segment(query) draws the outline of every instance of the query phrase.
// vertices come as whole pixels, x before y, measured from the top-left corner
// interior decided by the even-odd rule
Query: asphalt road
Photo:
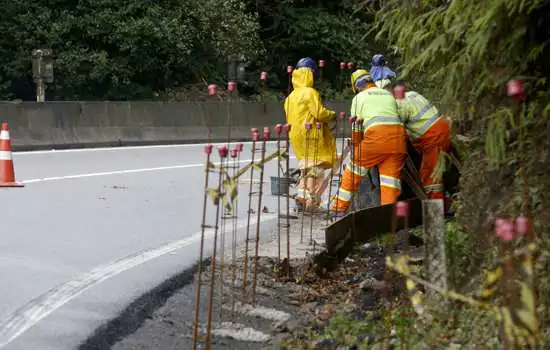
[[[196,261],[199,255],[201,214],[204,182],[204,145],[182,145],[150,147],[14,153],[16,179],[25,183],[25,188],[0,189],[0,274],[1,278],[0,319],[0,349],[74,349],[99,326],[115,316],[134,299]],[[246,215],[248,184],[240,185],[239,239],[243,240]],[[264,202],[271,210],[276,209],[276,198],[269,195],[269,175],[276,175],[276,162],[267,165]],[[275,225],[275,214],[262,214],[262,225]],[[251,158],[250,145],[246,145],[241,158],[244,163]],[[275,144],[269,144],[268,153],[275,150]],[[213,210],[208,212],[213,221]]]

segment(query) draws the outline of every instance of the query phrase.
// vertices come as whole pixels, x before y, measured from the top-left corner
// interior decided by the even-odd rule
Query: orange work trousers
[[[360,183],[363,177],[367,175],[369,169],[378,166],[380,177],[380,190],[381,196],[380,201],[382,205],[395,203],[401,192],[401,184],[400,177],[406,156],[405,143],[405,131],[403,127],[399,126],[384,126],[373,127],[378,130],[373,130],[369,129],[365,134],[365,139],[358,144],[354,145],[354,156],[352,161],[346,168],[343,174],[340,186],[337,193],[332,202],[332,211],[339,212],[344,212],[348,210],[354,193],[358,191]]]
[[[451,134],[449,121],[442,117],[435,122],[425,134],[412,141],[413,145],[418,152],[422,154],[422,161],[420,171],[421,182],[428,199],[444,199],[444,187],[442,177],[434,178],[433,173],[439,160],[441,152],[448,152],[451,144]]]

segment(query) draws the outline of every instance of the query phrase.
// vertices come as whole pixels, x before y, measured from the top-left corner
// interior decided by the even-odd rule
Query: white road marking
[[[194,168],[203,167],[206,165],[203,163],[196,163],[194,164],[186,164],[166,166],[146,168],[119,170],[110,171],[93,173],[89,173],[69,175],[58,176],[41,178],[24,180],[19,181],[24,184],[37,183],[49,181],[63,180],[85,178],[103,176],[126,174],[147,172],[179,169]],[[247,159],[243,160],[240,160],[239,163],[248,163],[252,161],[251,159]],[[214,162],[215,165],[219,165],[219,162]],[[290,159],[295,159],[295,157],[291,156]],[[0,160],[2,159],[0,152]]]
[[[164,145],[135,146],[112,147],[96,148],[68,149],[63,149],[59,150],[53,149],[49,150],[29,151],[22,151],[12,152],[18,156],[30,155],[45,154],[62,154],[67,153],[90,152],[122,151],[140,149],[174,148],[180,148],[203,147],[209,143],[195,143],[193,144],[186,144]],[[244,145],[249,145],[253,142],[231,142],[230,145],[233,145],[241,143]],[[226,145],[226,142],[222,142],[218,143],[212,143],[213,146],[217,146]],[[276,143],[276,141],[268,141],[267,144],[272,144]]]
[[[197,232],[189,237],[179,240],[158,248],[137,253],[99,267],[81,275],[74,279],[52,289],[36,298],[17,310],[5,321],[0,324],[0,349],[6,346],[40,321],[73,299],[100,283],[125,271],[170,253],[201,240],[201,232]],[[276,214],[263,214],[259,222],[263,222],[276,219]],[[248,221],[243,219],[237,222],[237,228],[241,229],[246,227]],[[212,238],[214,230],[206,230],[205,238]],[[256,225],[257,219],[252,217],[251,224]]]
[[[93,177],[114,175],[146,172],[179,169],[194,168],[199,167],[203,167],[206,165],[203,163],[198,163],[194,164],[188,164],[165,166],[160,167],[144,168],[121,170],[110,171],[94,173],[90,173],[70,175],[59,176],[42,178],[25,180],[20,181],[25,184],[59,180],[75,179]],[[251,161],[250,159],[246,160],[240,160],[240,163],[247,163]]]

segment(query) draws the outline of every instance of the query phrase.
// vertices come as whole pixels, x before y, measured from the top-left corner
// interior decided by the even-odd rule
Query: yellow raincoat
[[[319,166],[327,169],[332,168],[336,160],[336,149],[335,138],[330,129],[328,122],[332,121],[336,116],[335,112],[324,107],[321,100],[319,92],[314,89],[314,76],[312,70],[305,68],[300,68],[293,71],[292,78],[293,90],[286,99],[284,105],[287,123],[292,126],[289,136],[292,148],[298,160],[302,163],[305,159],[307,153],[307,162],[308,166]],[[315,153],[314,139],[317,132],[315,124],[320,121],[322,125],[321,131],[318,136],[317,148],[315,157],[317,162],[313,163],[314,151]],[[312,126],[310,137],[309,148],[306,152],[306,130],[305,125],[308,121]]]

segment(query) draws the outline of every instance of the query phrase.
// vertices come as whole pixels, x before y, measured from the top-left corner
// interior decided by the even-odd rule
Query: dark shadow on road
[[[165,304],[166,302],[174,293],[193,282],[197,269],[198,263],[195,264],[176,275],[170,278],[148,292],[136,299],[130,304],[115,318],[100,327],[77,348],[80,350],[102,350],[109,349],[115,344],[136,331],[141,327],[148,318],[151,318],[154,312]],[[210,264],[210,257],[202,262],[203,268]]]

